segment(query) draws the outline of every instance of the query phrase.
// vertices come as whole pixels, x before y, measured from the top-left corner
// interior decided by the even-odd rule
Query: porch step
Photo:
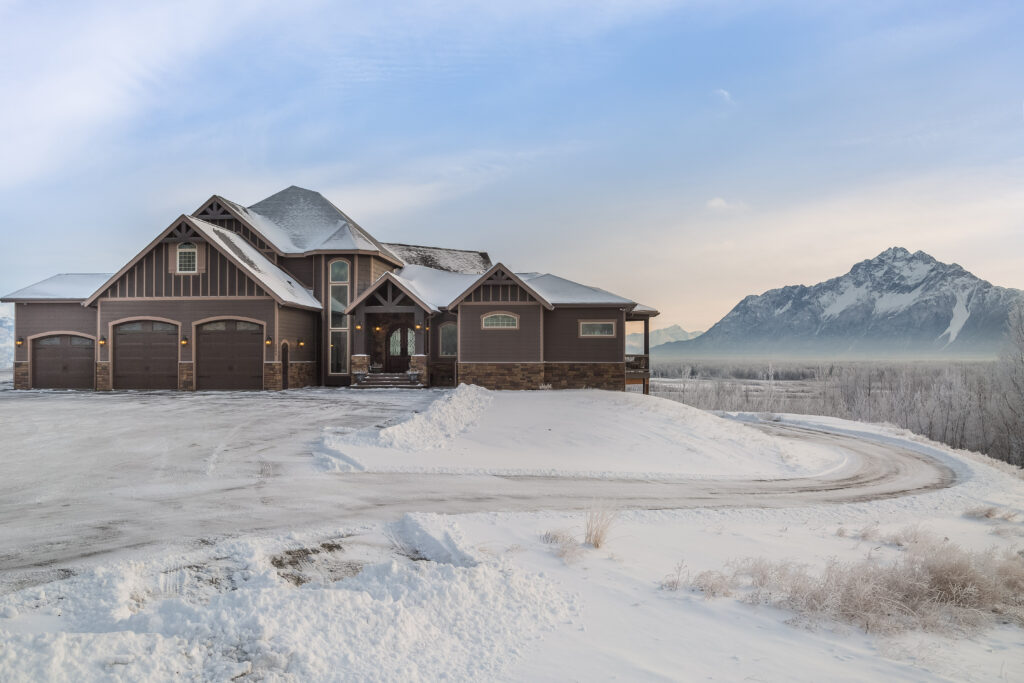
[[[364,381],[353,384],[353,388],[424,388],[423,384],[411,381],[406,373],[370,373],[362,380]]]

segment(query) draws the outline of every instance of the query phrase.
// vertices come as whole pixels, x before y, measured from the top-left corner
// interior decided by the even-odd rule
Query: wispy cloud
[[[709,210],[715,212],[734,212],[742,210],[747,207],[741,202],[731,202],[721,197],[714,197],[706,202],[705,207]]]
[[[735,103],[730,92],[724,89],[720,88],[714,90],[712,94],[718,99],[722,102],[728,105],[733,105]]]

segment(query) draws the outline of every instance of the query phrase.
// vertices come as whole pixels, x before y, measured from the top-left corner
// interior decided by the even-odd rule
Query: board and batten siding
[[[201,299],[155,300],[103,299],[99,301],[99,324],[100,334],[112,339],[110,323],[126,319],[149,319],[173,322],[179,325],[179,335],[189,336],[189,344],[182,346],[180,358],[182,362],[192,361],[195,342],[192,326],[195,321],[213,318],[242,319],[258,322],[264,325],[265,334],[273,335],[275,327],[276,302],[269,298],[259,299]],[[266,362],[275,361],[277,344],[267,345],[264,352]],[[100,361],[109,361],[111,356],[110,343],[100,349]]]
[[[315,256],[310,255],[302,257],[281,257],[278,261],[278,265],[288,273],[297,279],[300,284],[307,288],[312,288],[315,281]]]
[[[620,308],[599,308],[565,307],[544,311],[544,361],[550,362],[598,363],[605,362],[624,362],[624,337],[625,314]],[[579,337],[579,325],[580,321],[615,321],[615,337],[602,338],[598,337],[583,338]]]
[[[541,361],[541,307],[539,303],[524,304],[503,302],[481,304],[465,303],[458,305],[459,327],[459,363],[524,363]],[[519,329],[482,329],[482,316],[497,312],[509,312],[519,316]]]
[[[20,347],[15,347],[15,362],[29,361],[29,350],[31,345],[28,341],[31,337],[49,332],[75,332],[95,338],[97,328],[96,309],[83,307],[79,302],[58,303],[40,302],[31,302],[27,303],[15,303],[15,338],[22,338],[27,342]]]
[[[155,298],[170,297],[264,297],[268,294],[243,271],[222,254],[198,239],[192,240],[197,244],[201,273],[178,275],[174,271],[177,243],[163,242],[157,244],[105,290],[100,298],[105,299]]]
[[[278,311],[277,336],[276,344],[279,348],[286,341],[289,345],[289,362],[311,362],[317,360],[318,339],[317,335],[320,317],[320,312],[280,307]],[[300,339],[305,343],[299,348],[298,343]]]

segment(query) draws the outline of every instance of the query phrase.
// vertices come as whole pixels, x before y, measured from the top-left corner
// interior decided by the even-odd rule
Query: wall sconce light
[[[107,340],[105,336],[101,336],[98,342],[100,346],[104,346],[107,342]]]
[[[362,326],[359,322],[355,325],[355,329],[358,330],[362,330]]]
[[[24,343],[24,339],[19,337],[16,341],[16,346],[21,347]]]
[[[418,323],[415,324],[415,329],[418,330],[420,330],[422,327],[422,325]]]
[[[265,344],[268,346],[272,345],[273,341],[272,337],[268,336],[265,341]]]
[[[374,329],[374,331],[379,332],[381,331],[381,327],[380,326],[376,326]]]
[[[304,347],[304,342],[301,338],[297,340],[297,345],[300,347]]]
[[[180,344],[183,346],[187,346],[189,342],[188,337],[186,336],[182,336],[180,340]]]
[[[424,328],[428,331],[430,330],[430,326],[429,325]]]

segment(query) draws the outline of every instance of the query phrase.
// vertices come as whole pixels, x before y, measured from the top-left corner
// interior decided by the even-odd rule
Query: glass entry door
[[[415,331],[411,328],[402,326],[393,328],[387,338],[385,372],[406,372],[409,368],[410,358],[415,348]]]

